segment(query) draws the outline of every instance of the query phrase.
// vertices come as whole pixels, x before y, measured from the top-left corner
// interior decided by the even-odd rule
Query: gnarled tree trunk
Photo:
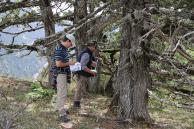
[[[141,12],[142,9],[144,8],[143,1],[139,0],[133,1],[129,1],[125,0],[124,6],[123,9],[123,16],[126,17],[124,16],[130,15],[130,16],[122,25],[122,36],[120,56],[120,62],[118,68],[117,74],[116,87],[119,89],[118,94],[119,92],[118,106],[119,110],[118,111],[118,118],[121,119],[130,119],[134,122],[150,122],[150,117],[148,111],[147,104],[148,106],[148,94],[147,90],[148,88],[151,84],[149,72],[149,60],[146,56],[144,52],[144,50],[143,43],[139,41],[139,38],[144,34],[143,23],[143,16]]]
[[[54,26],[55,24],[53,22],[53,14],[50,3],[50,0],[40,0],[40,7],[41,11],[42,19],[44,26],[45,33],[45,37],[49,36],[53,34],[55,34],[55,26]],[[51,55],[53,51],[55,45],[54,44],[51,46],[47,47],[47,54],[46,52],[48,64],[48,68],[50,68],[51,64]],[[49,84],[51,84],[50,81],[51,81],[50,77],[51,78],[50,72],[48,72],[48,76]]]
[[[74,6],[74,24],[77,24],[79,21],[80,20],[87,16],[87,0],[76,0]],[[84,46],[87,42],[87,25],[83,25],[80,29],[77,30],[75,34],[76,34],[76,38],[77,44],[78,54],[83,50]]]

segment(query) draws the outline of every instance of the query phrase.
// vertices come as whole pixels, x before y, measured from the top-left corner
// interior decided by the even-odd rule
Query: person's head
[[[66,47],[67,48],[75,46],[75,37],[71,34],[66,34],[65,36],[61,37],[60,42],[61,40],[62,45]]]
[[[87,43],[87,47],[93,52],[95,52],[97,48],[97,42],[95,41],[91,41]]]

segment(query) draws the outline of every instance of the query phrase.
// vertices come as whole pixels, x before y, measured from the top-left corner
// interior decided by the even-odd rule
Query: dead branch
[[[59,37],[66,34],[65,33],[65,32],[69,33],[73,33],[72,32],[77,30],[83,26],[84,25],[92,21],[93,20],[98,18],[99,17],[94,17],[95,15],[104,9],[108,7],[107,6],[111,5],[110,4],[109,2],[107,3],[103,6],[99,8],[95,11],[79,21],[79,22],[70,27],[65,29],[64,31],[56,33],[56,34],[49,36],[41,40],[41,42],[46,42],[52,40],[50,39],[55,39],[54,41],[50,42],[49,42],[43,46],[47,46],[46,47],[54,43],[58,40],[59,40]],[[95,18],[92,18],[93,17]]]
[[[142,42],[146,39],[148,39],[146,38],[158,29],[158,27],[154,27],[156,28],[153,28],[145,34],[139,38],[139,42]]]
[[[29,50],[29,53],[26,55],[29,55],[32,51],[41,52],[42,52],[42,49],[32,45],[33,46],[29,45],[17,45],[11,44],[5,45],[7,44],[0,43],[0,48],[4,48],[6,51],[7,49],[6,53],[0,54],[0,56],[2,56],[16,52],[20,52],[25,50]]]
[[[182,48],[184,47],[179,46],[176,50],[178,51],[181,56],[182,54],[182,56],[193,64],[194,64],[194,59],[190,56],[192,55],[190,55],[186,52],[187,51]]]
[[[194,69],[188,67],[183,65],[177,61],[170,59],[169,58],[165,56],[163,57],[164,56],[160,56],[152,54],[150,55],[151,59],[152,59],[159,62],[163,64],[164,63],[170,64],[169,65],[174,67],[175,69],[179,68],[177,69],[181,69],[187,74],[194,75]],[[180,73],[177,75],[182,75],[184,74],[180,74]]]
[[[17,126],[22,124],[25,120],[24,121],[20,121],[18,124],[18,119],[24,114],[28,106],[34,102],[32,101],[29,102],[21,107],[20,106],[18,110],[13,112],[14,113],[9,113],[9,112],[2,110],[4,111],[0,111],[0,113],[4,112],[5,114],[4,118],[3,119],[3,123],[0,123],[3,125],[0,125],[4,128],[2,129],[10,129],[14,127],[18,127]],[[35,101],[39,99],[37,97],[37,99]],[[2,115],[1,113],[0,115]]]
[[[3,91],[0,91],[0,96],[3,97],[7,102],[7,98]]]
[[[90,113],[79,113],[80,116],[87,117],[96,118],[96,121],[115,121],[119,123],[128,123],[134,126],[135,125],[131,122],[133,121],[129,119],[123,120],[114,119],[114,118],[106,116],[101,116],[96,114]]]
[[[192,59],[192,58],[183,48],[183,46],[182,48],[179,44],[176,48],[176,51],[180,53],[179,54],[183,56],[184,58],[188,60],[193,64],[194,64],[194,59]],[[162,40],[170,44],[170,45],[172,44],[174,44],[172,45],[177,44],[172,41],[176,41],[172,39],[162,32],[161,29],[157,29],[157,33],[159,36],[159,38],[160,36]],[[189,32],[187,36],[187,34],[182,37],[184,38],[189,35],[193,34],[194,32],[190,32],[190,34]]]
[[[180,9],[182,8],[179,9],[167,8],[162,7],[161,9],[161,7],[159,8],[152,6],[153,7],[149,7],[149,12],[152,14],[157,14],[164,15],[170,17],[168,16],[175,17],[181,17],[183,19],[192,19],[193,12],[192,10],[188,10],[184,8]]]
[[[102,30],[111,24],[114,23],[120,19],[121,19],[121,15],[115,14],[111,14],[108,16],[101,16],[98,20],[97,18],[96,24],[87,31],[88,36],[91,36],[99,34]]]
[[[194,91],[191,91],[186,89],[175,87],[174,90],[178,92],[182,92],[181,93],[189,95],[194,97],[192,94],[194,94]]]
[[[33,47],[28,46],[28,48],[33,51],[36,50],[34,51],[38,51],[38,46],[41,45],[45,46],[46,47],[54,43],[59,40],[60,36],[65,35],[65,32],[61,31],[63,32],[59,32],[53,35],[46,37],[43,39],[39,39],[35,41],[34,42],[32,46]],[[75,24],[67,29],[66,32],[71,33],[76,30],[78,29],[85,24],[88,24],[86,23],[90,22],[95,19],[99,17],[94,17],[95,15],[96,14],[106,8],[111,4],[109,2],[107,3],[103,6],[99,8],[94,12],[90,14],[81,20],[76,24]],[[10,49],[15,47],[9,45],[5,45],[1,44],[0,46],[4,48],[8,48]],[[22,45],[17,47],[16,48],[19,48],[20,46],[20,49],[23,48],[23,51],[24,49],[27,45]],[[13,51],[11,52],[9,53],[11,53],[15,52]],[[34,48],[35,49],[32,49],[30,48]],[[28,49],[26,49],[25,50],[30,50]],[[95,18],[92,18],[93,17]],[[51,41],[53,42],[50,42]]]
[[[14,25],[24,24],[24,25],[28,23],[37,22],[43,21],[42,20],[42,16],[40,15],[34,14],[30,14],[32,15],[23,16],[25,17],[14,18],[14,17],[11,19],[7,19],[6,22],[1,22],[0,27],[0,31],[1,31],[9,26]],[[70,14],[65,16],[59,17],[58,15],[54,15],[53,21],[56,22],[62,20],[72,20],[72,18],[73,14]]]
[[[191,98],[194,97],[194,92],[192,89],[191,91],[180,87],[182,83],[178,81],[177,80],[177,84],[170,86],[172,85],[166,85],[162,82],[158,81],[154,81],[153,83],[154,87],[158,87],[163,88],[173,93],[174,94],[178,94],[182,96],[186,96],[187,97],[191,100],[193,100],[194,98],[193,99]]]
[[[33,28],[25,30],[20,32],[14,33],[3,31],[0,32],[11,35],[18,35],[26,32],[30,32],[38,30],[43,28],[43,26],[40,27],[34,28]]]
[[[0,43],[0,48],[3,48],[13,50],[27,50],[34,51],[38,51],[39,49],[32,45],[33,46],[29,45],[18,45],[12,44],[8,45],[10,44],[7,45]]]
[[[194,82],[192,79],[190,79],[189,75],[194,75],[194,71],[193,69],[183,65],[177,61],[172,59],[168,57],[159,55],[158,53],[150,49],[150,54],[147,55],[149,56],[151,60],[153,60],[162,64],[168,64],[171,68],[172,70],[173,68],[176,72],[177,73],[173,76],[179,75],[177,77],[181,78],[182,80],[181,79],[182,84],[183,82],[188,85],[193,86]]]
[[[190,98],[193,96],[186,94],[185,94],[181,92],[173,91],[174,94],[184,96],[188,98],[192,101],[194,101],[194,98]]]
[[[7,19],[6,22],[2,21],[0,25],[0,29],[1,31],[9,26],[13,25],[24,24],[33,22],[37,21],[37,22],[42,20],[42,19],[41,15],[37,15],[33,14],[34,15],[28,15],[24,17],[14,18],[14,17],[10,19]]]
[[[150,69],[150,73],[155,74],[153,75],[158,75],[164,77],[166,77],[172,79],[177,79],[181,78],[181,75],[177,73],[172,73],[165,69],[160,68],[160,69],[152,67]]]
[[[152,91],[148,90],[149,95],[158,101],[168,105],[170,106],[174,106],[178,108],[189,109],[190,110],[194,110],[194,106],[188,106],[177,104],[171,101],[165,100],[167,99],[162,99],[155,95]]]
[[[23,1],[19,2],[12,2],[1,4],[0,5],[0,13],[6,12],[6,11],[15,9],[20,8],[30,7],[34,6],[38,6],[39,5],[39,1]]]

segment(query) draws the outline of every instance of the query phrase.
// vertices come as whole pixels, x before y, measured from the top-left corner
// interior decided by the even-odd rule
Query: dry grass
[[[57,114],[53,107],[53,103],[51,103],[51,99],[41,99],[34,102],[30,102],[30,103],[26,100],[25,95],[29,92],[30,88],[30,82],[24,81],[16,80],[12,78],[0,77],[0,89],[1,93],[0,106],[1,112],[5,110],[5,117],[10,117],[21,108],[25,107],[21,115],[16,117],[13,121],[14,124],[18,124],[18,129],[60,129],[59,124],[57,120]],[[82,100],[81,106],[83,106],[79,110],[72,108],[73,102],[72,104],[73,96],[73,91],[75,84],[69,88],[69,92],[68,96],[67,105],[66,105],[69,109],[73,125],[73,129],[126,129],[133,128],[116,122],[115,121],[102,119],[105,115],[110,117],[112,115],[107,112],[107,108],[110,102],[110,98],[98,95],[91,95],[87,97],[87,99]],[[162,128],[167,129],[165,128],[174,129],[186,129],[186,128],[190,129],[194,128],[194,113],[190,111],[167,106],[163,106],[158,108],[151,106],[150,111],[150,115],[155,121],[155,125],[152,129]],[[97,117],[83,116],[79,113],[84,113],[96,115]],[[0,119],[2,125],[3,120],[2,116]],[[3,93],[6,97],[6,100],[3,96]]]

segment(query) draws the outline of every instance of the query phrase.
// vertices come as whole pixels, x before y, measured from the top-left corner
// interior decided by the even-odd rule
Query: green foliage
[[[32,83],[31,86],[31,92],[30,92],[25,96],[29,99],[30,99],[34,100],[39,98],[40,99],[53,97],[51,96],[53,95],[55,91],[52,89],[45,89],[42,87],[41,86],[41,85],[34,83]]]
[[[181,7],[192,8],[194,7],[194,1],[192,0],[182,0],[178,3],[178,7],[181,8]]]
[[[36,45],[43,45],[44,44],[44,40],[38,39],[33,43]]]
[[[173,4],[174,2],[174,0],[158,0],[158,4],[162,6],[167,6],[168,5],[169,6]]]
[[[194,129],[194,115],[192,118],[192,126]]]
[[[149,46],[153,49],[154,47],[154,51],[155,49],[158,53],[162,54],[165,49],[167,49],[167,45],[161,42],[160,39],[156,38],[153,38],[151,41],[151,46]]]
[[[184,7],[189,8],[193,8],[194,6],[194,1],[192,0],[159,0],[156,2],[159,6],[168,7],[183,8]]]
[[[180,63],[184,65],[188,64],[188,60],[187,60],[178,53],[176,53],[174,58],[178,60],[179,60]]]
[[[192,57],[193,59],[194,57],[194,49],[193,48],[189,48],[189,50],[188,48],[186,52],[190,54]]]

